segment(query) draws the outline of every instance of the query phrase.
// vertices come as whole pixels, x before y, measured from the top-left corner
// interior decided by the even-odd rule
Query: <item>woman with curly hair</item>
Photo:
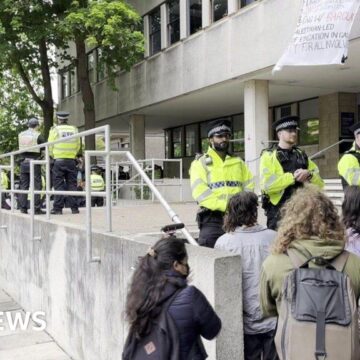
[[[346,250],[350,251],[359,256],[360,256],[360,186],[348,186],[345,190],[345,195],[344,200],[342,206],[342,216],[343,222],[346,228],[347,236],[348,240],[346,246]]]
[[[282,218],[275,243],[272,250],[272,254],[264,261],[261,276],[261,292],[260,297],[262,312],[267,316],[277,315],[280,308],[282,296],[282,287],[284,279],[294,267],[287,253],[287,249],[294,249],[297,255],[304,262],[312,256],[320,256],[330,261],[343,252],[345,245],[345,229],[331,200],[317,188],[311,185],[307,185],[303,188],[299,189],[284,206],[282,210]],[[350,278],[356,298],[358,300],[360,293],[360,258],[350,253],[345,266],[344,271]],[[311,262],[309,266],[315,266]]]
[[[215,244],[215,248],[232,252],[232,253],[241,255],[242,263],[243,316],[244,328],[244,360],[258,360],[263,359],[270,360],[274,360],[278,359],[275,347],[274,338],[277,319],[274,317],[264,319],[260,309],[259,292],[260,272],[263,261],[269,254],[270,247],[276,236],[276,232],[257,223],[258,211],[258,199],[256,194],[252,192],[241,192],[231,198],[228,204],[224,220],[224,230],[227,232],[219,238]]]
[[[158,319],[165,304],[168,306],[167,310],[177,329],[179,342],[179,353],[176,359],[183,360],[202,360],[208,358],[199,338],[201,336],[209,340],[214,339],[221,330],[221,321],[201,291],[193,286],[188,286],[187,279],[190,269],[189,269],[187,252],[183,240],[171,237],[159,240],[154,246],[149,249],[147,254],[140,259],[131,282],[126,304],[126,317],[130,326],[128,339],[140,340],[150,333],[154,322]],[[131,354],[127,354],[129,359],[133,359]]]

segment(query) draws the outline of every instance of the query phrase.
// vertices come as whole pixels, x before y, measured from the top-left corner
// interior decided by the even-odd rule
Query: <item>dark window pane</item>
[[[200,124],[200,131],[201,145],[201,149],[202,153],[206,153],[208,149],[209,144],[207,134],[208,126],[208,122],[204,122]]]
[[[161,22],[160,7],[159,7],[149,14],[149,39],[150,51],[150,55],[152,55],[160,51],[161,49]]]
[[[94,52],[90,52],[89,54],[88,52],[87,58],[88,74],[90,82],[93,83],[95,81],[94,76],[94,67],[95,65]]]
[[[189,125],[185,127],[185,136],[186,134],[185,141],[185,156],[194,156],[196,152],[196,143],[197,125]]]
[[[173,136],[172,141],[173,139],[173,156],[174,158],[178,158],[182,157],[182,128],[175,128],[177,129],[173,129]]]
[[[62,99],[63,99],[69,96],[68,81],[68,72],[65,72],[61,74],[61,95]]]
[[[76,68],[72,67],[69,71],[69,87],[70,95],[75,94],[77,91],[77,83]]]
[[[233,140],[237,140],[233,142],[233,151],[236,152],[244,152],[245,148],[244,147],[244,117],[242,113],[241,115],[237,115],[233,117]]]
[[[212,6],[213,20],[214,22],[219,20],[223,18],[223,17],[227,15],[228,8],[227,7],[227,0],[212,0]]]
[[[180,17],[179,0],[168,1],[168,26],[169,44],[172,44],[180,40]]]
[[[190,30],[190,34],[192,34],[202,29],[202,0],[189,0],[189,10]]]
[[[243,7],[252,3],[256,1],[257,0],[240,0],[241,7]]]
[[[303,101],[299,103],[300,128],[301,130],[299,134],[300,138],[300,145],[310,145],[319,143],[319,112],[318,99],[310,99],[312,100]]]

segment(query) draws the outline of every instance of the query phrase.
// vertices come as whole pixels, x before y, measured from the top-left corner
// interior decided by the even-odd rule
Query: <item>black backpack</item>
[[[150,333],[138,340],[134,335],[129,333],[125,344],[122,356],[122,360],[179,360],[180,356],[179,341],[178,331],[174,322],[171,316],[168,312],[168,309],[174,299],[183,288],[180,288],[168,299],[163,303],[160,315],[153,321]]]

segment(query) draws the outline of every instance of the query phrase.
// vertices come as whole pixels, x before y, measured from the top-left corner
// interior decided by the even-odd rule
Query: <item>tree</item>
[[[27,121],[30,116],[39,116],[41,112],[40,107],[34,101],[19,77],[15,77],[8,72],[4,72],[0,78],[0,153],[7,153],[17,150],[18,144],[18,134],[27,128]]]
[[[54,108],[51,85],[50,68],[56,66],[51,53],[51,46],[65,46],[61,36],[58,35],[57,27],[58,23],[55,10],[56,9],[51,1],[27,0],[2,0],[0,3],[0,51],[2,55],[0,61],[0,69],[8,75],[12,74],[15,78],[20,77],[27,90],[34,100],[42,109],[44,121],[44,132],[46,137],[53,122],[53,114]]]
[[[119,69],[129,71],[134,64],[144,55],[144,40],[142,32],[140,31],[141,23],[141,18],[136,11],[123,0],[78,0],[73,1],[63,21],[62,27],[65,39],[75,43],[76,53],[75,63],[76,63],[85,119],[85,130],[94,128],[96,119],[94,97],[87,69],[87,57],[86,50],[87,46],[91,48],[99,47],[101,50],[101,57],[98,66],[106,69],[110,84],[114,85],[114,79]],[[94,137],[86,138],[86,149],[95,149],[95,141]]]

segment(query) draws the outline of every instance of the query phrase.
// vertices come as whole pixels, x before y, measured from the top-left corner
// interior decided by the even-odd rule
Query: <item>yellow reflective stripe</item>
[[[353,178],[351,182],[351,185],[358,185],[360,177],[360,169],[354,169],[354,174]]]
[[[203,180],[201,179],[196,179],[192,185],[191,184],[191,189],[194,191],[196,187],[202,184],[205,184]]]
[[[264,189],[267,190],[268,190],[271,185],[277,180],[277,176],[273,174],[274,175],[271,175],[265,183],[264,185]]]
[[[203,201],[204,200],[209,196],[212,195],[212,191],[209,189],[208,189],[200,195],[195,198],[196,201],[199,202]]]

